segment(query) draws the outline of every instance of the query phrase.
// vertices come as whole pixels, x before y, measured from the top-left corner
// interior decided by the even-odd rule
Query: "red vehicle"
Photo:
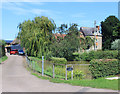
[[[17,49],[13,49],[10,51],[10,55],[13,54],[18,54],[18,50]]]

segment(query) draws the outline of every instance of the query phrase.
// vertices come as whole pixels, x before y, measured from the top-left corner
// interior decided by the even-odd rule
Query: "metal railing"
[[[41,73],[43,77],[44,75],[54,78],[58,78],[66,80],[70,79],[74,80],[73,79],[77,80],[76,79],[78,80],[83,79],[91,79],[91,74],[89,70],[89,65],[91,64],[58,64],[52,63],[49,61],[44,60],[43,56],[42,59],[42,61],[38,61],[32,60],[27,56],[26,55],[26,60],[28,67],[32,69],[34,71]]]

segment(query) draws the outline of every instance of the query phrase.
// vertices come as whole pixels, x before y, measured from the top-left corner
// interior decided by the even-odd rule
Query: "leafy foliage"
[[[5,41],[4,40],[0,40],[0,58],[3,56],[5,56]]]
[[[116,50],[112,51],[95,51],[85,52],[81,54],[79,53],[75,53],[73,54],[74,60],[80,61],[79,60],[89,61],[93,59],[118,59],[119,58],[118,51]]]
[[[2,56],[0,59],[0,65],[1,63],[2,62],[8,59],[8,57],[6,56]]]
[[[52,63],[59,64],[66,64],[67,62],[68,61],[64,58],[62,58],[52,57],[51,59]]]
[[[111,42],[115,40],[116,38],[117,40],[119,35],[120,31],[119,33],[120,29],[119,31],[120,26],[120,22],[118,18],[114,16],[111,16],[107,17],[107,19],[104,19],[106,20],[101,22],[101,25],[102,29],[101,27],[103,38],[102,36],[103,45],[103,49],[111,49]]]
[[[117,59],[112,59],[98,60],[94,60],[96,59],[92,60],[91,59],[89,68],[92,74],[92,76],[93,78],[104,77],[111,75],[115,75],[120,73],[119,68],[119,66],[120,68],[119,63]]]
[[[77,52],[81,49],[87,49],[89,45],[90,48],[92,46],[94,41],[90,37],[80,38],[80,33],[77,26],[79,25],[76,24],[70,24],[70,27],[69,28],[65,28],[69,26],[64,25],[61,25],[58,30],[61,35],[62,36],[63,33],[67,34],[66,35],[65,37],[57,37],[58,38],[54,40],[51,46],[51,50],[53,54],[54,57],[63,57],[67,59],[68,60],[73,60],[73,58],[72,54],[75,52]]]
[[[118,50],[120,50],[120,39],[117,39],[111,43],[111,49]]]
[[[73,60],[72,54],[74,53],[72,52],[77,52],[81,49],[87,49],[93,45],[94,41],[90,37],[80,38],[80,33],[78,29],[78,25],[73,23],[74,24],[70,24],[69,28],[67,24],[61,24],[61,26],[56,29],[56,26],[53,20],[47,18],[47,17],[42,16],[40,17],[35,17],[34,20],[30,21],[32,20],[25,21],[22,23],[20,23],[18,27],[20,31],[19,32],[18,37],[21,41],[21,45],[26,48],[25,49],[28,55],[37,57],[41,58],[43,55],[48,60],[50,60],[51,57],[58,57],[62,58],[63,57],[67,59],[68,60]],[[57,32],[57,35],[55,35],[55,28]]]
[[[42,57],[44,55],[46,58],[46,55],[49,51],[49,45],[51,44],[52,36],[52,32],[55,28],[55,24],[53,20],[51,19],[47,19],[49,18],[43,16],[41,17],[35,17],[34,20],[30,21],[32,20],[25,21],[18,26],[20,31],[18,35],[18,39],[19,37],[21,41],[21,45],[24,47],[25,47],[27,54],[33,56]]]

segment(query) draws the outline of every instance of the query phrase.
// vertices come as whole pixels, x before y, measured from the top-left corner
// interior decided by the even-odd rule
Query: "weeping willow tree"
[[[53,36],[52,32],[55,30],[56,26],[53,20],[52,19],[48,19],[48,17],[40,16],[42,17],[35,17],[34,20],[31,21],[31,20],[24,21],[23,23],[20,23],[18,27],[19,29],[18,37],[21,41],[21,45],[23,48],[24,46],[28,55],[35,56],[39,57],[46,56],[49,51],[50,48],[49,47],[50,43],[51,45],[52,36]]]

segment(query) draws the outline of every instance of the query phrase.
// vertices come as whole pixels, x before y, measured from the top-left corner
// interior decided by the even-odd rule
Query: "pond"
[[[89,62],[87,61],[67,61],[67,64],[89,64]]]
[[[89,62],[85,61],[68,61],[67,64],[71,64],[67,66],[68,67],[72,67],[73,65],[73,77],[74,75],[73,79],[81,79],[81,75],[84,75],[84,77],[82,78],[87,79],[91,79],[92,77],[91,76],[91,72],[89,70]],[[63,64],[64,65],[55,65],[54,69],[55,73],[55,77],[58,78],[66,79],[65,78],[66,72],[66,66]],[[44,60],[44,73],[49,76],[52,77],[53,73],[53,63],[51,63],[51,62],[46,60],[45,62]],[[40,72],[41,72],[42,64],[41,60],[33,60],[36,61],[36,69]],[[71,80],[71,71],[67,71],[68,75],[67,74],[69,80],[70,78]]]

